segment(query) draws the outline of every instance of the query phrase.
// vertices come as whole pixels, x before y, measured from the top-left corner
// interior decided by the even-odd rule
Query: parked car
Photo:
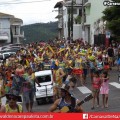
[[[13,54],[17,54],[14,52],[3,52],[5,53],[0,53],[0,60],[4,60],[8,58]]]
[[[35,75],[37,79],[41,86],[40,88],[37,84],[35,84],[36,90],[35,97],[38,104],[38,105],[42,103],[43,101],[50,102],[48,101],[53,101],[53,80],[52,71],[50,70],[43,70],[45,71],[41,71],[35,72]]]

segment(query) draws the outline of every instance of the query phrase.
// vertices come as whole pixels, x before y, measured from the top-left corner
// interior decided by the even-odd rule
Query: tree
[[[103,19],[107,21],[106,27],[110,30],[111,30],[113,34],[117,37],[120,37],[120,6],[110,6],[112,7],[108,7],[103,11],[104,17],[103,15]],[[120,0],[113,0],[111,1],[116,2],[120,3]]]

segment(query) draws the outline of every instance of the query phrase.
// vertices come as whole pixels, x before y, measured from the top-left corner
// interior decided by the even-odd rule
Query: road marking
[[[110,82],[109,84],[117,88],[120,88],[120,84],[116,82]]]
[[[87,86],[83,86],[81,87],[77,87],[81,93],[82,92],[84,94],[93,92],[86,87]]]

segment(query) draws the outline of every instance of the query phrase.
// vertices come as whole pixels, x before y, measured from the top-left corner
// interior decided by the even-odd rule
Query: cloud
[[[53,9],[54,11],[54,7],[57,2],[61,0],[52,0],[48,1],[40,0],[0,0],[0,12],[1,12],[13,15],[18,18],[21,18],[23,20],[24,24],[30,24],[35,23],[44,22],[44,23],[52,21],[56,21],[55,16],[59,13],[55,12],[52,12]],[[7,3],[16,3],[16,2],[18,3],[19,1],[19,4],[4,4]],[[21,3],[23,2],[32,2],[30,3]],[[40,2],[34,2],[36,1],[42,1]],[[13,2],[10,2],[11,1]]]

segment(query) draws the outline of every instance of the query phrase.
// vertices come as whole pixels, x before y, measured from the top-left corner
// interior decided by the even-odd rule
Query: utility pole
[[[63,7],[62,5],[62,11],[61,9],[62,13],[62,40],[64,36],[64,18],[63,17],[64,13],[62,12],[64,12]]]
[[[84,0],[82,0],[82,38],[85,43],[85,28],[84,24],[85,18],[84,5]]]
[[[73,0],[72,0],[71,5],[71,39],[73,42]]]
[[[71,27],[70,26],[71,24],[70,15],[71,17],[70,13],[70,9],[68,9],[68,36],[70,40],[70,29]]]

